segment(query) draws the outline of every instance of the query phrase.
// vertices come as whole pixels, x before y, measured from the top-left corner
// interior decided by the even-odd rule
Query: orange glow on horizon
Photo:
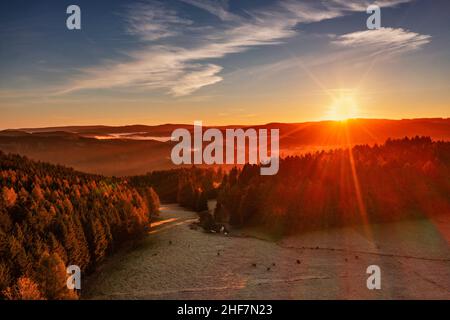
[[[331,104],[328,108],[326,112],[326,119],[331,120],[344,122],[350,119],[359,118],[359,106],[355,94],[351,93],[341,92],[338,96],[333,98],[333,100]]]

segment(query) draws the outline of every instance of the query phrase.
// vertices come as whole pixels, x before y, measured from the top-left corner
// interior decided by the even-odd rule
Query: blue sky
[[[231,0],[107,1],[17,1],[3,1],[0,5],[0,17],[2,24],[0,31],[0,128],[70,124],[114,124],[206,121],[210,123],[257,123],[275,121],[302,121],[334,118],[337,109],[353,109],[351,115],[362,117],[395,118],[449,116],[450,26],[450,2],[443,0],[386,0],[375,2],[382,7],[382,30],[366,30],[366,7],[374,1],[339,0],[319,1],[298,0],[270,1]],[[72,3],[81,7],[82,30],[71,31],[66,28],[66,9]]]

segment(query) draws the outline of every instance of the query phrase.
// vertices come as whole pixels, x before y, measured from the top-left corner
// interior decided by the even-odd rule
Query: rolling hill
[[[0,151],[25,155],[32,159],[65,165],[85,172],[119,176],[141,174],[152,170],[167,169],[173,167],[170,157],[170,152],[174,143],[170,141],[171,132],[179,127],[193,130],[192,124],[165,124],[153,126],[141,125],[117,126],[78,126],[11,129],[0,131]],[[358,144],[369,144],[382,143],[389,138],[396,138],[420,136],[428,136],[436,140],[450,140],[450,119],[423,119],[388,120],[380,119],[355,119],[344,122],[332,121],[297,123],[273,123],[251,126],[256,129],[267,128],[280,128],[280,141],[281,155],[283,156]],[[223,131],[228,128],[249,128],[243,124],[217,127]]]

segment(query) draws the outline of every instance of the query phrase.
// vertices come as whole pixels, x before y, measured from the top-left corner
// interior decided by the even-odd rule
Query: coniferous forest
[[[0,152],[0,259],[0,297],[8,299],[58,299],[77,298],[77,294],[66,287],[66,265],[78,265],[82,271],[90,272],[125,241],[136,240],[145,235],[150,219],[158,211],[159,200],[155,192],[150,188],[134,188],[124,180],[80,173],[68,168],[32,161],[18,155],[6,155]]]
[[[261,176],[259,165],[248,165],[225,172],[221,169],[187,168],[151,172],[145,175],[119,178],[81,173],[66,167],[33,161],[18,155],[0,153],[0,299],[78,299],[77,292],[66,289],[67,265],[78,265],[84,273],[92,273],[105,258],[127,242],[139,240],[147,233],[151,219],[158,215],[160,201],[176,202],[185,207],[198,212],[207,210],[207,199],[218,199],[214,215],[215,223],[240,227],[255,226],[284,235],[310,230],[359,224],[388,222],[406,219],[428,218],[440,214],[450,214],[450,143],[434,141],[423,136],[411,139],[389,140],[383,145],[362,145],[351,148],[319,152],[281,159],[279,174],[272,176]]]
[[[150,188],[154,189],[162,201],[169,203],[178,203],[182,206],[198,212],[207,210],[207,200],[212,199],[217,197],[217,190],[222,180],[224,174],[220,166],[218,170],[205,168],[199,168],[194,166],[189,168],[185,168],[162,171],[154,171],[145,175],[135,176],[129,178],[130,183],[140,189],[146,189]]]
[[[78,299],[76,292],[67,289],[66,282],[67,276],[66,269],[67,265],[77,265],[84,273],[91,273],[108,256],[124,243],[141,239],[149,228],[151,219],[158,214],[161,199],[166,202],[177,202],[184,207],[197,211],[207,210],[207,200],[215,197],[216,187],[222,178],[222,170],[187,168],[152,172],[146,175],[124,178],[110,178],[98,175],[86,174],[68,168],[30,160],[19,155],[5,154],[0,151],[0,298],[11,299]]]
[[[411,139],[387,140],[385,144],[372,146],[363,145],[354,147],[350,150],[342,149],[286,158],[281,160],[279,174],[272,176],[261,176],[258,165],[246,165],[242,170],[234,169],[225,177],[220,188],[215,216],[219,222],[226,222],[236,226],[262,226],[268,230],[282,234],[294,233],[308,230],[350,225],[394,221],[403,219],[428,218],[434,215],[450,214],[450,143],[433,141],[426,137],[417,137]]]

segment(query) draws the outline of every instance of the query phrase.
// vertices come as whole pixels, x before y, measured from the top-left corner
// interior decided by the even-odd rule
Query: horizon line
[[[298,122],[288,122],[276,121],[264,123],[246,124],[209,124],[204,127],[240,127],[263,126],[277,124],[288,124],[295,125],[315,123],[334,122],[339,123],[351,121],[396,121],[419,120],[449,120],[450,117],[428,117],[406,118],[370,118],[358,117],[356,118],[351,118],[343,120],[330,119],[314,120]],[[170,123],[148,124],[139,123],[118,125],[98,124],[90,124],[82,125],[78,124],[70,125],[60,125],[36,127],[0,128],[0,131],[14,130],[23,131],[33,129],[60,129],[72,127],[78,127],[82,128],[89,127],[106,127],[115,128],[139,126],[155,127],[166,126],[194,126],[195,119],[192,123]]]

